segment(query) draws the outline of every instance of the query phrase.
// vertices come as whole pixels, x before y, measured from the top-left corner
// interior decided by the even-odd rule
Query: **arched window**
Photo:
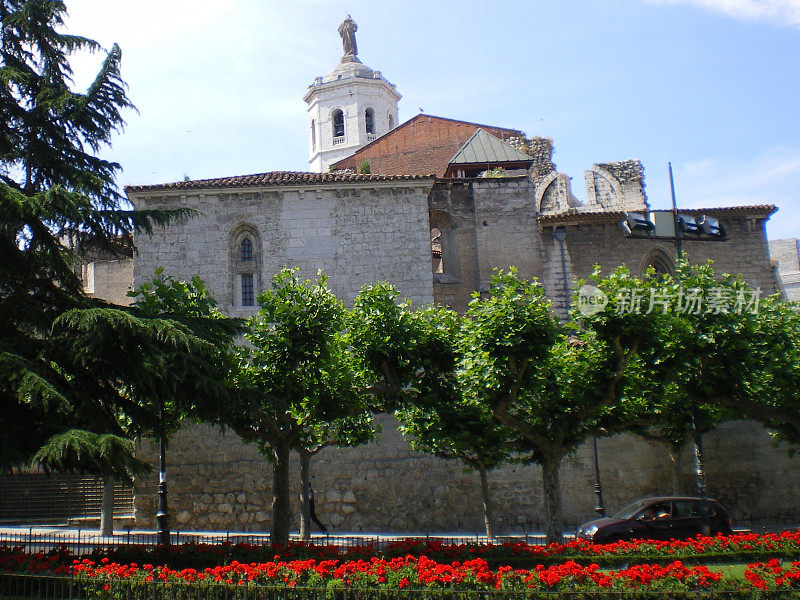
[[[659,249],[654,249],[648,256],[642,269],[643,275],[651,266],[655,271],[656,276],[669,275],[674,275],[675,271],[674,265],[672,260],[666,253]]]
[[[365,128],[367,134],[375,134],[374,121],[374,112],[372,108],[367,108],[365,112]]]
[[[443,273],[442,248],[441,239],[441,232],[438,227],[431,228],[431,243],[432,265],[433,273],[437,274],[439,273]]]
[[[333,137],[336,138],[343,137],[345,133],[344,126],[344,117],[342,109],[337,109],[332,112],[332,117]]]
[[[394,126],[393,117],[390,113],[388,116],[388,127],[390,131],[393,130]]]
[[[243,309],[254,308],[258,305],[256,301],[260,288],[261,270],[261,246],[259,232],[251,224],[239,224],[230,234],[230,300],[233,308]]]
[[[240,244],[240,261],[244,263],[245,262],[249,262],[253,260],[253,248],[252,243],[249,237],[244,237]]]
[[[312,149],[316,149],[316,129],[315,120],[312,120],[311,125],[311,133]]]
[[[430,226],[432,266],[434,281],[440,283],[456,283],[461,280],[460,261],[457,230],[449,213],[439,210],[433,210],[429,214]]]

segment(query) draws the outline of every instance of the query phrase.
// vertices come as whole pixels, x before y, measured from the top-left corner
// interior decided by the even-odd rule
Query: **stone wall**
[[[769,241],[769,251],[771,259],[776,270],[784,293],[787,299],[794,301],[800,300],[800,249],[797,238],[790,239],[774,240]]]
[[[465,471],[460,463],[413,453],[391,417],[382,416],[377,419],[384,428],[379,442],[356,448],[324,450],[312,459],[312,478],[317,516],[334,532],[481,532],[482,524],[478,475]],[[184,429],[171,440],[168,451],[168,482],[170,511],[175,529],[268,531],[270,527],[271,465],[252,445],[243,445],[237,436],[204,426]],[[717,431],[704,437],[708,491],[729,509],[735,521],[743,526],[756,522],[795,524],[800,518],[795,499],[800,491],[800,458],[790,458],[784,450],[771,448],[766,432],[752,421],[723,424]],[[606,506],[612,512],[634,498],[671,493],[671,464],[665,446],[623,435],[598,440],[599,461]],[[506,533],[537,530],[543,518],[540,468],[516,465],[490,472],[490,487],[496,506],[498,529]],[[595,502],[593,456],[590,442],[564,461],[561,475],[565,522],[571,527],[592,517]],[[156,477],[137,481],[136,506],[137,526],[154,526]],[[688,447],[681,458],[679,492],[693,493],[692,457]],[[157,456],[155,444],[140,443],[140,455],[154,462]],[[299,461],[292,456],[293,499],[298,497]],[[298,504],[294,503],[294,528],[298,527]]]
[[[126,295],[132,289],[133,273],[133,261],[129,259],[120,259],[118,260],[99,260],[83,264],[81,268],[81,279],[83,283],[85,292],[90,296],[103,299],[118,305],[129,305],[133,299]]]
[[[152,277],[156,267],[164,267],[166,273],[183,278],[199,275],[206,283],[223,311],[243,317],[255,311],[237,304],[236,283],[231,267],[234,238],[242,226],[257,235],[256,255],[260,263],[256,279],[256,293],[268,285],[272,275],[285,266],[297,267],[302,277],[314,277],[320,268],[330,276],[329,285],[335,294],[344,301],[351,301],[366,282],[389,281],[417,304],[429,303],[433,300],[427,199],[430,182],[409,181],[397,183],[371,182],[367,184],[286,188],[282,187],[180,193],[172,192],[137,192],[129,195],[138,209],[186,207],[199,211],[196,217],[136,238],[138,253],[135,263],[134,280],[136,286]]]

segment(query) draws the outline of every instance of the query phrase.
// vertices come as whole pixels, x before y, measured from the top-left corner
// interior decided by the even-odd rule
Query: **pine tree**
[[[63,33],[65,4],[55,0],[0,0],[0,470],[26,462],[50,437],[75,427],[101,433],[125,434],[119,389],[109,388],[101,380],[74,368],[74,356],[63,352],[63,340],[52,330],[56,320],[69,311],[108,310],[104,303],[85,297],[75,269],[77,250],[100,249],[117,255],[131,245],[131,233],[169,222],[182,213],[151,211],[146,213],[127,210],[114,182],[121,165],[96,156],[124,126],[122,112],[133,108],[120,75],[121,52],[116,44],[107,52],[90,39]],[[69,59],[78,49],[104,53],[100,70],[86,91],[75,91]]]

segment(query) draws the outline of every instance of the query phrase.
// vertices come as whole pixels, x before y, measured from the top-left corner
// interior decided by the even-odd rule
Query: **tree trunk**
[[[300,495],[301,501],[300,524],[300,536],[303,541],[309,541],[311,532],[310,497],[310,461],[312,453],[308,450],[304,448],[297,449],[300,459]]]
[[[486,536],[490,542],[494,539],[494,522],[493,509],[491,501],[488,481],[487,470],[483,464],[479,464],[478,469],[480,475],[481,491]]]
[[[544,453],[541,464],[544,501],[544,508],[545,530],[547,543],[562,543],[563,522],[559,476],[560,462],[564,453],[551,451]]]
[[[100,536],[113,536],[114,488],[114,480],[112,476],[106,476],[103,480],[103,488],[100,523]]]
[[[682,448],[677,448],[673,445],[669,443],[668,448],[669,456],[671,464],[671,495],[680,495],[682,492],[682,482],[681,480],[683,468],[683,455]]]
[[[272,547],[280,547],[288,545],[291,522],[290,483],[289,472],[290,442],[280,441],[274,451],[275,460],[273,464],[273,495],[271,507],[272,511],[272,524],[270,536],[270,542]]]

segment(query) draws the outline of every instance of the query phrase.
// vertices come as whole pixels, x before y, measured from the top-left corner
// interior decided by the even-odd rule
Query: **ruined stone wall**
[[[236,232],[245,225],[257,240],[256,257],[260,263],[256,279],[256,293],[268,286],[272,275],[284,267],[298,267],[302,277],[314,277],[320,268],[330,276],[329,285],[337,296],[347,302],[352,300],[364,284],[388,280],[417,304],[428,303],[433,300],[428,219],[428,183],[385,184],[372,182],[367,186],[245,189],[241,190],[147,194],[140,192],[131,196],[138,208],[159,208],[188,207],[200,211],[196,217],[136,238],[138,253],[135,263],[134,278],[136,286],[152,277],[155,267],[164,267],[166,273],[183,278],[199,275],[206,283],[223,311],[239,316],[252,314],[254,309],[242,308],[236,297],[236,283],[232,267]]]
[[[483,526],[477,473],[465,472],[460,463],[413,453],[391,417],[381,416],[381,442],[350,449],[326,449],[312,459],[312,478],[317,516],[334,532],[481,532]],[[175,529],[270,531],[271,465],[250,445],[243,445],[237,436],[205,426],[184,429],[171,440],[168,451],[168,478],[170,511]],[[704,437],[709,496],[718,498],[741,526],[755,522],[796,523],[800,516],[795,500],[800,490],[800,458],[790,458],[783,450],[771,448],[765,430],[751,421],[723,424],[717,431]],[[598,440],[599,459],[606,506],[612,512],[634,498],[671,493],[671,464],[665,446],[624,435]],[[499,531],[507,533],[537,530],[543,519],[540,468],[515,464],[490,472],[490,489],[495,500]],[[595,501],[592,444],[586,443],[562,463],[562,494],[566,524],[573,526],[591,518]],[[137,481],[136,526],[154,526],[156,476]],[[688,448],[681,457],[680,493],[693,493],[692,457]],[[293,455],[292,472],[292,498],[298,498],[299,462]],[[155,444],[140,443],[140,455],[155,462],[157,454]],[[294,528],[298,527],[298,503],[294,502]]]

